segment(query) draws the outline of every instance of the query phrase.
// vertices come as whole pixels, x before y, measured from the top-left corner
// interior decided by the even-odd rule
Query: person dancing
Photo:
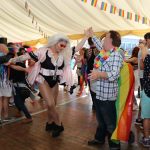
[[[29,59],[34,59],[32,60],[36,61],[35,66],[30,73],[30,78],[32,82],[33,85],[34,81],[37,81],[39,85],[39,89],[42,96],[46,101],[47,103],[48,121],[46,124],[46,131],[52,131],[52,137],[56,137],[60,135],[60,134],[64,129],[58,113],[56,109],[57,100],[58,92],[58,83],[60,80],[64,68],[69,62],[68,58],[71,58],[71,53],[70,44],[69,39],[65,36],[60,34],[56,34],[49,38],[48,43],[45,47],[41,48],[34,52],[32,52],[22,56],[10,59],[9,64],[14,63],[22,61]],[[69,79],[69,74],[68,77]]]

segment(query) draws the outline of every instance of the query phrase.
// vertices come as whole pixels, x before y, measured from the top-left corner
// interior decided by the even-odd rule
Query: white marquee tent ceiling
[[[43,37],[39,31],[39,28],[36,28],[35,21],[41,30],[49,36],[55,33],[60,32],[68,35],[77,34],[82,34],[84,29],[91,26],[93,27],[94,31],[98,32],[103,31],[107,31],[112,29],[115,30],[149,30],[150,26],[149,24],[145,25],[140,22],[138,23],[133,20],[128,20],[124,18],[117,15],[110,14],[109,12],[103,11],[90,5],[89,3],[85,3],[80,0],[1,0],[0,11],[0,36],[8,37],[8,41],[28,41],[36,39],[43,38]],[[150,20],[150,12],[149,14],[150,9],[149,0],[103,0],[103,1],[116,6],[118,8],[124,9],[127,13],[127,11],[134,13],[140,14],[140,16],[146,17]],[[28,7],[32,13],[28,17],[29,13],[25,7],[25,2],[28,2]],[[97,6],[100,7],[101,0],[99,0]],[[34,17],[34,23],[32,23],[33,15]]]

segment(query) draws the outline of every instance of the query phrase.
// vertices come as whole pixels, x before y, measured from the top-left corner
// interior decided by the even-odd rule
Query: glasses
[[[145,44],[143,42],[139,42],[139,44]]]
[[[60,44],[61,49],[62,48],[66,48],[66,45],[62,44]]]

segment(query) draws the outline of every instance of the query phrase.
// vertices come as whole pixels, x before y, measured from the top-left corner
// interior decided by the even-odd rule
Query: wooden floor
[[[88,146],[87,143],[88,140],[93,139],[95,131],[97,124],[96,120],[95,115],[91,108],[92,104],[91,103],[91,99],[89,95],[83,94],[83,96],[78,98],[75,94],[71,95],[64,93],[62,89],[60,89],[59,99],[59,103],[57,108],[62,119],[65,129],[61,136],[57,138],[52,138],[50,133],[46,132],[45,130],[46,114],[45,107],[42,102],[33,104],[28,103],[28,107],[33,114],[33,123],[29,124],[23,124],[22,121],[23,118],[13,120],[11,123],[2,125],[0,129],[0,150],[108,150],[108,142],[103,146],[96,147]],[[133,124],[132,129],[136,136],[136,140],[133,145],[129,145],[125,143],[121,143],[122,150],[149,150],[142,147],[138,142],[139,138],[141,135],[141,131],[137,128]],[[13,116],[16,110],[12,107],[9,113]],[[133,121],[135,120],[136,112],[134,112],[133,117]]]

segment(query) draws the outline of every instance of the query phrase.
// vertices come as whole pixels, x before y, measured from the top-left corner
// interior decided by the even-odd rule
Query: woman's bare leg
[[[3,115],[2,117],[3,105],[3,97],[0,97],[0,119],[2,119]]]
[[[4,118],[8,118],[8,109],[9,101],[10,97],[3,97],[3,106],[4,114]]]
[[[46,101],[48,106],[48,118],[49,122],[50,122],[54,121],[56,124],[61,125],[61,121],[60,121],[58,113],[57,113],[55,104],[54,97],[52,90],[52,87],[51,89],[46,81],[43,82],[45,83],[39,84],[39,89],[42,96]]]
[[[57,101],[59,88],[58,84],[56,84],[52,89],[52,93],[53,91],[55,105],[57,105]]]

